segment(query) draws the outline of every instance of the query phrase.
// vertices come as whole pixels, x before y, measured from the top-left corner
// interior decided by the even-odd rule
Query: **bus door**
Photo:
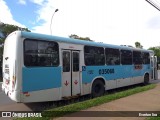
[[[80,64],[80,53],[79,51],[67,50],[62,50],[62,67],[63,65],[62,72],[62,97],[66,97],[78,95],[80,94],[80,72],[79,68]]]
[[[152,74],[152,78],[150,79],[154,80],[157,80],[158,78],[157,64],[157,56],[152,56],[151,58],[151,62]]]

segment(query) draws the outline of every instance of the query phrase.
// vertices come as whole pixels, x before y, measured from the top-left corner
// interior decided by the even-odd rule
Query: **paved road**
[[[21,103],[17,103],[11,100],[2,92],[1,87],[1,82],[0,85],[0,111],[32,111],[41,110],[45,109],[46,106],[50,106],[50,104],[54,104],[50,102],[36,103],[31,103],[25,104]],[[139,98],[135,99],[136,98],[135,96],[134,98],[134,96],[142,94],[140,93],[141,94],[132,95],[134,99],[131,99],[130,98],[130,102],[128,102],[128,100],[125,100],[129,98],[128,97],[120,99],[121,100],[125,99],[124,100],[125,101],[122,101],[115,107],[116,103],[112,102],[110,102],[109,106],[108,103],[105,105],[107,107],[101,107],[104,105],[101,105],[97,107],[94,108],[94,107],[88,110],[103,110],[104,112],[105,108],[113,108],[111,107],[115,108],[113,110],[121,110],[122,108],[127,110],[129,110],[124,107],[119,107],[124,104],[122,103],[125,102],[123,103],[128,103],[127,105],[128,107],[131,102],[134,106],[138,103],[133,103],[132,102],[133,100],[136,101],[142,101],[144,102],[141,103],[146,103],[143,101],[145,101],[148,100],[147,103],[154,103],[154,101],[149,101],[150,98],[150,100],[157,100],[154,98],[159,98],[158,101],[160,101],[160,97],[159,93],[160,89],[159,88],[158,94],[156,93],[149,92],[154,96],[147,97],[149,96],[142,96],[143,100],[136,100]],[[160,86],[160,84],[159,84],[160,80],[155,80],[153,81],[152,82],[152,83],[156,83],[157,84],[158,82],[159,86]],[[159,106],[159,111],[160,109],[160,103],[158,104]],[[133,108],[136,108],[132,106],[133,110],[136,110]],[[154,110],[155,104],[152,109]],[[144,99],[147,98],[148,98],[148,99]],[[67,118],[62,118],[65,119]],[[69,118],[72,119],[74,118]],[[146,95],[148,95],[147,93]],[[146,110],[148,110],[147,108]],[[59,119],[61,119],[60,117]],[[86,119],[88,119],[87,117]],[[94,119],[96,119],[95,117]]]
[[[11,103],[12,103],[12,100],[11,100],[2,92],[2,88],[1,87],[2,83],[0,83],[0,106],[5,105]],[[13,102],[13,103],[14,103],[15,102]]]
[[[158,84],[157,85],[157,87],[153,89],[143,92],[132,95],[127,97],[112,101],[112,102],[107,103],[84,110],[85,111],[103,111],[160,111],[160,80],[152,81],[152,83]],[[89,119],[96,120],[131,120],[144,120],[147,118],[145,117],[106,117],[90,117]],[[55,120],[88,120],[88,118],[89,117],[60,117]],[[82,113],[78,112],[76,113],[71,114],[71,116],[78,116]],[[131,113],[127,113],[124,115],[129,114]],[[119,114],[121,115],[121,113],[116,113]],[[137,113],[139,116],[139,112]]]
[[[53,104],[53,102],[48,102],[32,103],[26,103],[28,104],[21,103],[17,103],[13,101],[7,96],[4,94],[1,87],[2,83],[0,83],[0,111],[40,111],[45,109]]]

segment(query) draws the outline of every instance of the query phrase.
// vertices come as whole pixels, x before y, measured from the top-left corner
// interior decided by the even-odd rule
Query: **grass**
[[[148,84],[150,85],[139,87],[134,88],[127,90],[123,91],[108,95],[107,95],[100,97],[88,100],[81,102],[76,103],[64,106],[56,108],[55,108],[45,111],[42,112],[42,116],[44,116],[45,117],[45,120],[49,120],[55,118],[55,117],[59,117],[72,113],[77,112],[81,110],[84,110],[91,107],[100,105],[101,104],[102,104],[113,101],[114,100],[118,99],[131,95],[141,92],[146,91],[152,89],[156,87],[156,84]],[[44,118],[23,118],[21,119],[28,120],[32,119],[35,120],[43,120]]]
[[[137,93],[151,89],[155,87],[157,85],[153,84],[149,84],[151,85],[140,87],[138,87],[124,91],[119,92],[114,94],[104,96],[89,100],[73,104],[57,108],[52,109],[49,111],[57,111],[53,116],[52,114],[49,116],[53,117],[56,117],[63,116],[67,114],[82,110],[95,106],[105,103],[118,99],[131,95]],[[44,117],[45,115],[45,110],[44,112]],[[49,112],[47,113],[51,113],[53,112]],[[59,112],[60,111],[62,112]]]
[[[145,119],[147,120],[160,120],[160,116],[158,117],[151,117]]]
[[[160,114],[156,114],[158,115],[155,117],[149,117],[145,119],[147,120],[160,120]],[[159,112],[158,111],[158,113],[159,113]]]

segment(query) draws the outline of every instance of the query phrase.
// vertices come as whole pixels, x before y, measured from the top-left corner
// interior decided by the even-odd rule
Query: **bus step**
[[[72,96],[62,97],[63,100],[68,100],[79,97],[81,95],[79,94]]]

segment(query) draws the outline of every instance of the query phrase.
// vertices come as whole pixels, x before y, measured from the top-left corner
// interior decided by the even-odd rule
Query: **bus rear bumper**
[[[8,91],[8,93],[7,94],[10,99],[17,102],[20,102],[20,96],[19,98],[20,94],[19,91]]]
[[[20,102],[20,98],[19,95],[20,97],[20,92],[18,91],[14,91],[16,90],[12,91],[11,91],[6,88],[5,87],[2,82],[2,91],[12,100],[18,102]]]

